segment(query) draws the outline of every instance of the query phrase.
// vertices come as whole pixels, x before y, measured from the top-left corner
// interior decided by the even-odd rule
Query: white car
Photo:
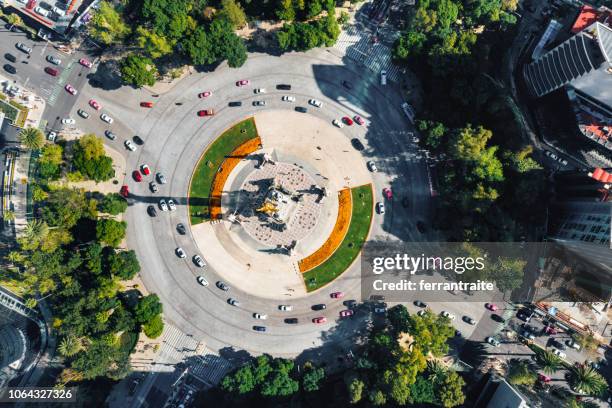
[[[376,165],[374,161],[368,161],[367,164],[368,169],[372,172],[377,172],[377,168]]]
[[[385,207],[383,203],[382,202],[378,202],[376,205],[376,210],[380,215],[385,214]]]
[[[279,310],[284,311],[291,311],[293,310],[293,306],[289,305],[279,305]]]
[[[168,199],[168,206],[170,210],[171,211],[172,211],[176,210],[176,206],[173,200],[172,199]]]
[[[131,151],[135,151],[136,150],[136,146],[135,145],[132,141],[128,140],[127,139],[124,143],[125,147],[129,150]]]
[[[231,305],[238,307],[240,304],[240,303],[237,299],[231,298],[229,298],[227,302]]]
[[[344,126],[343,122],[337,119],[334,119],[331,123],[339,128],[343,128]]]
[[[554,348],[550,351],[553,351],[551,352],[561,358],[566,358],[566,354],[562,351],[555,348]]]
[[[166,184],[167,181],[165,177],[161,172],[157,172],[156,175],[156,177],[159,183],[162,184]]]
[[[374,309],[374,313],[381,314],[387,313],[386,312],[386,307],[377,307]]]
[[[286,96],[282,96],[281,100],[283,101],[290,102],[295,102],[296,98],[292,96],[290,96],[284,95]]]
[[[199,267],[201,268],[205,266],[206,264],[200,255],[195,255],[193,258],[193,262]]]
[[[418,311],[417,314],[418,316],[422,316],[426,314],[427,312],[427,310],[423,309],[422,309]]]
[[[165,200],[163,199],[162,198],[159,202],[159,205],[162,211],[168,211],[168,206]]]
[[[456,316],[446,311],[442,311],[441,314],[441,316],[448,318],[450,320],[454,320]]]
[[[265,93],[266,91],[266,89],[264,88],[257,88],[253,90],[255,94]]]
[[[387,84],[387,72],[386,70],[382,70],[380,73],[380,84],[383,86]]]
[[[35,7],[34,11],[38,14],[44,17],[48,17],[49,13],[49,11],[39,6],[38,6],[36,7]]]
[[[322,106],[322,102],[315,99],[310,99],[308,102],[309,104],[313,106],[321,108],[320,107]]]
[[[55,65],[59,65],[61,64],[61,60],[60,59],[56,57],[51,55],[47,55],[46,60]]]
[[[269,317],[265,314],[255,313],[253,313],[253,318],[263,320],[265,320]]]
[[[113,122],[113,118],[108,115],[104,113],[102,114],[101,114],[100,118],[104,121],[110,124],[114,123]]]
[[[486,342],[495,347],[497,347],[501,344],[499,340],[494,337],[493,337],[490,336],[485,339]]]
[[[197,282],[201,285],[206,287],[210,284],[209,283],[203,276],[198,276],[197,278]]]
[[[61,120],[62,124],[67,124],[72,125],[76,123],[75,119],[71,118],[65,118]]]
[[[175,251],[177,256],[182,259],[186,258],[186,254],[182,248],[181,247],[177,247]]]
[[[414,110],[411,105],[406,102],[404,102],[401,104],[401,108],[410,121],[411,122],[415,121],[414,120],[415,114]]]
[[[47,140],[54,142],[57,137],[57,133],[55,131],[50,131],[47,137]]]

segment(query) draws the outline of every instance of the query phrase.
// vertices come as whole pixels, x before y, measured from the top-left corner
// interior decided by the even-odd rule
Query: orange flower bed
[[[348,188],[339,191],[338,204],[338,216],[333,229],[330,235],[320,248],[310,255],[298,262],[300,272],[304,273],[316,267],[324,262],[333,254],[343,241],[349,228],[352,214],[352,209],[351,190]]]
[[[222,215],[221,212],[221,197],[223,192],[223,188],[229,176],[233,170],[241,160],[261,147],[261,141],[260,137],[256,137],[245,142],[232,151],[232,152],[223,162],[219,168],[214,178],[210,194],[209,205],[210,220],[220,219]]]

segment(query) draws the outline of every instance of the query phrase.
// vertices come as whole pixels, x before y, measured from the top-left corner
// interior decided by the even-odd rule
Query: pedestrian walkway
[[[73,69],[75,65],[75,61],[70,61],[66,68],[62,71],[60,75],[56,84],[51,91],[47,90],[43,90],[43,92],[47,98],[46,99],[49,106],[54,106],[57,99]]]

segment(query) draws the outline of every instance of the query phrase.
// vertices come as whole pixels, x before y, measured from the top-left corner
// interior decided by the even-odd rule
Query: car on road
[[[566,350],[566,346],[558,340],[551,338],[549,341],[549,345],[556,348],[560,350]]]
[[[56,140],[57,136],[57,132],[54,131],[50,131],[47,136],[47,140],[54,142]]]
[[[65,90],[72,95],[76,95],[77,94],[77,90],[71,85],[66,83]]]
[[[546,150],[545,153],[545,155],[553,160],[558,160],[558,156],[554,153],[548,150]]]
[[[361,116],[357,115],[356,114],[353,118],[356,123],[362,126],[365,125],[365,121]]]
[[[544,333],[547,335],[554,335],[558,333],[558,332],[556,328],[553,324],[547,322],[545,325],[544,329]]]
[[[253,313],[253,318],[263,320],[265,320],[269,317],[265,314],[255,313]]]
[[[386,85],[387,81],[387,72],[386,70],[382,70],[380,73],[380,83],[382,86]]]
[[[262,332],[266,332],[266,330],[267,330],[265,326],[259,326],[255,325],[254,327],[253,325],[253,330],[255,331]]]
[[[357,306],[357,304],[356,300],[352,299],[351,299],[343,302],[343,306],[344,304],[346,307],[351,309]]]
[[[153,205],[149,205],[147,208],[147,213],[148,211],[149,216],[154,217],[158,216],[157,215],[157,212],[154,206]]]
[[[17,71],[15,67],[9,64],[4,64],[3,68],[4,68],[5,71],[11,74],[16,74]]]
[[[374,308],[374,313],[378,314],[382,314],[386,313],[387,309],[385,306],[378,306]]]
[[[116,138],[116,134],[109,130],[106,130],[105,132],[105,136],[111,140],[115,140]],[[125,141],[128,142],[130,141]]]
[[[168,206],[170,210],[170,211],[174,211],[176,210],[176,206],[174,201],[172,199],[168,199]]]
[[[326,305],[324,304],[316,304],[311,307],[313,311],[314,310],[322,310],[326,309]]]
[[[407,116],[411,123],[412,122],[414,121],[415,114],[414,110],[411,105],[406,102],[403,102],[400,106],[405,115]]]
[[[344,292],[338,291],[339,292],[334,292],[330,294],[330,297],[335,299],[339,299],[344,297]]]
[[[168,207],[166,201],[163,199],[162,198],[159,202],[159,205],[162,211],[168,211]]]
[[[311,105],[320,108],[322,106],[322,102],[318,100],[314,99],[311,99],[307,102]]]
[[[199,110],[197,113],[197,115],[201,117],[208,116],[213,116],[214,114],[214,110],[212,109],[207,109],[203,110]]]
[[[252,102],[253,106],[264,106],[266,105],[266,101],[258,100],[260,101],[254,101]]]
[[[571,340],[566,340],[565,344],[569,347],[575,349],[575,350],[579,350],[581,349],[581,345],[574,340],[576,339],[569,339]]]
[[[85,58],[81,58],[79,61],[79,63],[83,66],[88,67],[86,68],[91,68],[93,66],[92,62]]]
[[[264,88],[255,88],[254,91],[255,94],[265,93],[266,91],[266,89]]]
[[[517,317],[522,320],[526,322],[529,322],[531,319],[533,315],[533,311],[530,309],[525,308],[521,308],[517,313]]]
[[[216,286],[220,289],[224,291],[228,291],[230,288],[225,282],[221,281],[217,281],[216,284]]]
[[[208,97],[212,95],[212,92],[210,91],[203,91],[205,92],[198,93],[198,98],[204,98]]]
[[[167,181],[165,177],[162,172],[157,172],[156,174],[156,178],[160,184],[166,184]]]
[[[141,172],[146,176],[150,175],[151,173],[149,166],[147,164],[143,164],[142,166],[141,164]]]
[[[229,102],[228,105],[230,107],[238,107],[242,106],[242,102],[240,101],[231,101],[233,102]]]
[[[352,140],[351,138],[351,143],[354,148],[359,151],[361,151],[365,150],[365,146],[363,144],[359,139],[355,138],[353,138]]]
[[[332,124],[338,127],[339,128],[343,128],[344,126],[344,125],[340,120],[336,119],[335,118],[332,122]]]
[[[385,214],[385,208],[384,203],[380,202],[377,202],[376,205],[376,212],[379,214]]]
[[[17,62],[17,59],[13,54],[9,53],[5,53],[4,56],[7,60],[14,63]]]
[[[23,52],[27,54],[29,54],[32,52],[32,48],[29,47],[23,43],[19,42],[15,44],[16,48]]]
[[[78,109],[77,113],[83,118],[85,119],[89,118],[90,114],[82,109]]]
[[[567,166],[568,165],[568,161],[567,160],[560,157],[558,160],[558,162],[564,166]]]
[[[492,311],[497,311],[498,309],[497,305],[493,303],[485,303],[484,307]]]
[[[126,198],[129,196],[129,187],[127,185],[123,185],[120,190],[120,195]]]
[[[505,319],[501,316],[498,314],[493,313],[492,315],[491,313],[491,319],[499,323],[505,323]]]
[[[520,328],[519,335],[525,338],[530,340],[534,340],[536,336],[535,337],[534,331],[536,330],[532,327],[526,324],[525,323],[521,329]]]
[[[39,6],[38,6],[34,8],[34,12],[44,17],[48,17],[50,13],[50,11],[43,8]]]
[[[416,300],[412,303],[416,306],[422,308],[427,308],[428,305],[425,303],[419,300]]]
[[[550,351],[554,354],[561,358],[566,358],[566,353],[565,353],[562,351],[554,348]]]
[[[176,255],[180,258],[182,259],[186,258],[186,254],[184,250],[180,247],[177,247],[175,250]]]
[[[105,113],[104,113],[100,115],[101,120],[102,120],[110,124],[112,124],[114,119]]]
[[[322,324],[327,322],[327,318],[323,316],[319,316],[312,319],[312,322],[316,324]]]
[[[132,139],[135,143],[139,145],[143,145],[144,144],[144,140],[139,136],[138,135],[134,135]]]
[[[286,318],[285,320],[284,318],[284,323],[289,324],[298,324],[298,318]]]
[[[486,342],[495,347],[498,347],[501,343],[497,338],[489,336],[485,340]]]
[[[344,80],[343,79],[342,84],[346,89],[351,90],[353,87],[352,83],[346,80]]]
[[[195,265],[201,268],[207,265],[201,256],[196,254],[196,255],[193,256],[193,259],[192,259]]]
[[[134,170],[132,174],[133,178],[136,182],[141,182],[142,180],[142,175],[138,170]]]
[[[423,310],[419,310],[417,313],[418,316],[423,316],[429,312],[429,309],[421,309]]]
[[[48,74],[52,76],[57,76],[59,73],[60,72],[56,69],[51,67],[45,67],[44,71]]]
[[[289,84],[277,84],[276,89],[281,90],[291,90],[291,85]]]
[[[387,199],[390,200],[393,198],[393,193],[391,189],[392,188],[385,187],[382,191],[383,196]]]
[[[60,65],[62,60],[56,57],[51,55],[47,55],[46,60],[51,63],[55,65]]]
[[[76,123],[75,119],[71,118],[66,118],[62,119],[61,123],[64,124],[72,125]]]
[[[281,100],[287,102],[295,102],[296,98],[292,96],[284,95],[286,96],[282,96]]]
[[[284,311],[291,311],[293,310],[293,306],[289,305],[279,305],[278,308],[279,310]]]
[[[101,105],[94,99],[90,99],[88,102],[90,106],[96,110],[100,110],[101,109]]]
[[[307,113],[307,108],[299,106],[298,106],[294,108],[295,110],[296,111],[302,113]]]
[[[199,284],[206,287],[209,286],[209,282],[202,276],[200,275],[199,277],[198,275],[196,279]]]
[[[453,320],[455,319],[455,315],[450,313],[451,312],[446,311],[442,311],[441,314],[441,316],[448,318],[449,320]]]
[[[354,315],[354,311],[352,310],[343,310],[339,312],[339,314],[341,318],[353,316]]]
[[[228,298],[227,303],[228,301],[228,304],[232,305],[237,307],[240,306],[240,302],[236,299],[232,298]]]
[[[471,325],[476,325],[476,320],[468,316],[463,316],[462,320],[467,323]]]
[[[250,84],[250,80],[244,79],[236,82],[236,86],[240,86],[239,87],[248,85]]]
[[[181,235],[185,235],[186,233],[186,229],[184,225],[185,224],[180,223],[176,225],[177,232]]]
[[[158,185],[153,181],[152,180],[149,184],[149,187],[152,193],[155,193],[159,191]]]
[[[377,167],[374,161],[368,161],[367,164],[367,168],[372,172],[377,172]]]
[[[143,101],[145,102],[140,102],[140,106],[143,107],[148,108],[152,108],[153,106],[153,102]]]
[[[345,115],[342,119],[342,120],[346,125],[351,126],[353,125],[353,121],[350,117],[346,116]]]

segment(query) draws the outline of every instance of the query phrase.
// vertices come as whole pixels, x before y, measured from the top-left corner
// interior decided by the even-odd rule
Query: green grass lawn
[[[338,248],[325,262],[311,270],[302,274],[308,291],[313,291],[323,286],[332,281],[341,274],[349,267],[359,254],[363,245],[367,238],[372,218],[373,195],[371,186],[369,184],[351,189],[352,197],[352,210],[351,221],[346,236]]]
[[[208,148],[202,156],[192,177],[190,188],[189,208],[191,223],[196,224],[200,223],[208,219],[209,211],[209,197],[212,184],[215,174],[220,166],[228,155],[239,146],[248,140],[257,137],[257,132],[254,119],[250,118],[237,124],[220,135]]]

